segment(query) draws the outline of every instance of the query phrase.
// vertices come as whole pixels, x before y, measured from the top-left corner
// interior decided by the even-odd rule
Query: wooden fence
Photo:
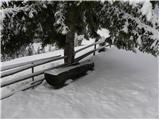
[[[57,68],[64,66],[66,65],[64,64],[63,64],[56,66],[52,66],[48,68],[35,72],[34,69],[34,67],[36,67],[40,65],[44,65],[44,64],[56,61],[61,60],[65,58],[65,56],[58,55],[53,57],[40,59],[38,60],[34,60],[29,62],[25,62],[17,64],[6,66],[2,66],[1,71],[1,78],[2,78],[13,75],[14,74],[21,72],[28,69],[32,69],[32,72],[33,73],[22,76],[21,76],[17,78],[13,78],[12,80],[1,80],[1,87],[5,87],[9,85],[11,85],[15,83],[25,81],[29,79],[30,78],[32,78],[32,81],[28,84],[24,86],[23,86],[17,90],[13,91],[7,95],[1,96],[1,99],[7,98],[8,97],[19,91],[25,90],[38,85],[42,83],[44,79],[45,78],[42,78],[38,80],[34,80],[34,77],[44,74],[45,71]],[[96,48],[96,45],[99,44],[104,43],[102,42],[95,42],[95,43],[88,45],[75,51],[75,54],[92,46],[95,46],[93,50],[91,50],[88,52],[76,58],[75,57],[75,62],[78,62],[84,58],[92,54],[96,55],[95,54],[96,51],[104,48],[110,45],[106,45]]]

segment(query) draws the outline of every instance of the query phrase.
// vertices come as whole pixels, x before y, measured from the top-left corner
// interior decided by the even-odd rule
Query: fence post
[[[34,73],[34,65],[32,68],[32,73]],[[34,81],[34,75],[32,78],[32,81]],[[32,64],[33,66],[33,63]]]
[[[96,49],[96,43],[94,46],[94,51]],[[95,55],[95,53],[96,51],[93,52],[94,57]]]

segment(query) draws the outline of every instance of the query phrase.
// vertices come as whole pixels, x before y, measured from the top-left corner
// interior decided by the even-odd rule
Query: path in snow
[[[41,85],[34,89],[31,89],[26,91],[20,92],[2,101],[2,118],[158,118],[158,58],[153,57],[153,56],[141,53],[136,54],[131,52],[127,52],[123,50],[117,50],[116,47],[108,50],[104,53],[97,55],[93,58],[95,63],[95,71],[89,72],[87,76],[83,77],[63,88],[58,90],[55,90],[45,82]]]

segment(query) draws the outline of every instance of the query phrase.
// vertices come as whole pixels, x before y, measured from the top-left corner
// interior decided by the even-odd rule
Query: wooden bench
[[[78,64],[66,67],[63,67],[56,69],[48,71],[47,71],[44,73],[46,81],[56,89],[60,88],[66,85],[65,82],[69,79],[75,80],[75,79],[80,77],[87,74],[85,73],[89,70],[93,70],[94,68],[94,62],[90,60],[88,60],[83,62],[82,62]]]

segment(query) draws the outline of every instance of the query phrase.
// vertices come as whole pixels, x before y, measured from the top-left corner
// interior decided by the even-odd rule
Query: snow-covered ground
[[[2,103],[2,118],[158,118],[158,59],[150,55],[137,52],[137,54],[118,49],[113,47],[114,48],[108,49],[105,53],[98,54],[94,57],[90,56],[90,58],[94,60],[95,64],[95,70],[91,72],[88,72],[88,75],[80,78],[66,86],[61,89],[55,90],[44,81],[42,84],[35,88],[25,91],[19,92],[8,98],[1,101]]]

